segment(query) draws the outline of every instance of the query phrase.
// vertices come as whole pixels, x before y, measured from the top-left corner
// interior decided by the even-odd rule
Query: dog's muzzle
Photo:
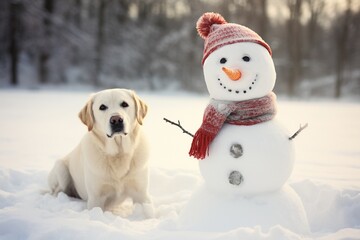
[[[111,130],[111,136],[107,135],[108,137],[112,137],[114,134],[123,132],[124,130],[124,122],[123,118],[119,115],[115,115],[111,117],[109,121]]]

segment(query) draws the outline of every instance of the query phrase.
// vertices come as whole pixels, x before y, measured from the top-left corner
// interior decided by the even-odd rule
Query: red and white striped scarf
[[[189,153],[190,156],[193,156],[198,159],[204,159],[209,151],[209,147],[211,143],[221,129],[224,123],[248,126],[272,120],[276,113],[276,96],[273,92],[260,98],[237,102],[229,101],[221,101],[212,99],[210,103],[205,110],[202,125],[195,134],[192,143]]]

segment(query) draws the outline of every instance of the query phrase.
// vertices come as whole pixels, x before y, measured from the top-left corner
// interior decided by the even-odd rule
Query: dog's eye
[[[121,107],[125,108],[129,106],[127,102],[123,101],[121,104]]]
[[[99,110],[104,111],[108,109],[108,107],[106,105],[102,104],[99,108]]]

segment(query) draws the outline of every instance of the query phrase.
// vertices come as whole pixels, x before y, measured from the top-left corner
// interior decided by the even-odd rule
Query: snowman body
[[[225,124],[210,146],[209,155],[199,162],[199,168],[204,180],[203,184],[194,193],[180,215],[179,220],[179,228],[194,231],[212,231],[221,232],[243,227],[252,227],[259,226],[262,231],[268,231],[272,227],[280,225],[296,233],[306,234],[310,232],[306,214],[301,200],[297,194],[286,182],[291,174],[294,164],[294,149],[293,144],[288,138],[288,133],[276,119],[252,126],[237,126],[229,124]]]
[[[179,221],[181,228],[204,231],[208,230],[217,231],[229,230],[240,227],[253,227],[258,225],[263,228],[269,228],[279,224],[297,232],[305,233],[309,231],[306,215],[301,201],[294,190],[286,182],[293,170],[294,160],[294,151],[292,142],[288,139],[290,135],[275,118],[268,121],[249,126],[234,125],[225,123],[210,145],[207,156],[199,162],[200,171],[205,183],[194,194],[181,213]],[[263,97],[272,92],[276,78],[276,74],[273,62],[268,50],[259,44],[251,42],[240,42],[223,46],[210,53],[203,65],[205,81],[211,98],[216,100],[218,104],[234,101],[244,101]],[[221,105],[216,107],[221,109]]]
[[[288,133],[277,120],[273,120],[251,126],[238,126],[229,124],[225,124],[222,129],[212,143],[209,150],[209,155],[204,159],[199,162],[200,171],[204,179],[207,188],[219,194],[230,194],[250,197],[259,194],[275,191],[281,188],[289,177],[292,171],[294,162],[294,154],[292,142],[288,140]]]

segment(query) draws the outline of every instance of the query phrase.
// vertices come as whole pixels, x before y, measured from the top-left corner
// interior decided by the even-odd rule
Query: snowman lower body
[[[287,139],[289,135],[276,120],[272,120],[252,126],[240,126],[225,124],[212,143],[207,157],[199,162],[200,171],[204,179],[204,184],[193,195],[181,213],[179,219],[180,228],[191,230],[208,231],[225,231],[241,227],[250,227],[259,226],[264,230],[276,225],[280,225],[298,233],[308,233],[309,229],[306,214],[300,198],[292,188],[285,183],[293,170],[294,156],[292,142]]]

